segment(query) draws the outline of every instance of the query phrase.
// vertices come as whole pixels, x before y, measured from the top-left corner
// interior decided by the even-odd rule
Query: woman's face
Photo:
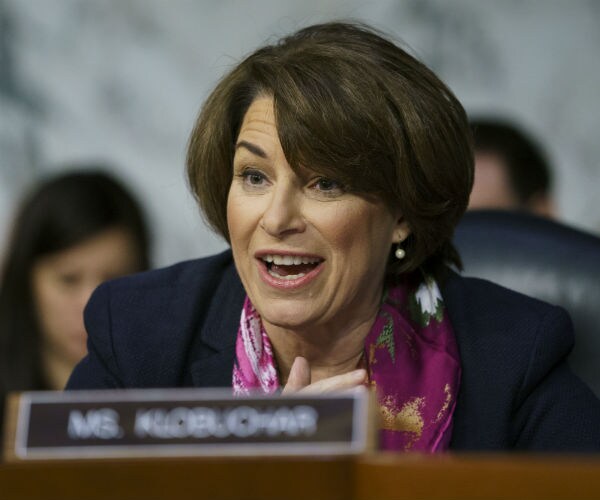
[[[236,266],[246,291],[265,323],[291,329],[330,325],[349,329],[372,318],[379,306],[387,260],[392,244],[408,236],[408,228],[398,214],[393,214],[380,202],[366,199],[346,192],[335,180],[323,178],[307,166],[297,174],[289,166],[280,144],[275,123],[272,98],[260,97],[253,102],[246,114],[237,140],[233,168],[233,180],[229,191],[227,211],[229,233]]]
[[[74,365],[86,354],[86,334],[83,322],[83,310],[93,290],[103,281],[139,270],[138,258],[133,238],[126,230],[114,228],[102,232],[81,243],[62,251],[39,258],[34,265],[31,274],[33,296],[42,334],[42,352],[59,358]]]

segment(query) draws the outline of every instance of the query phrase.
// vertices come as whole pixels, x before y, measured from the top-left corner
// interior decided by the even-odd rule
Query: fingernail
[[[353,372],[353,378],[357,381],[363,381],[366,379],[367,375],[367,373],[365,369],[358,369]]]

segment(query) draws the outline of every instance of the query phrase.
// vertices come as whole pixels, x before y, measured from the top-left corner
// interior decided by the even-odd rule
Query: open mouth
[[[273,277],[280,280],[285,280],[292,281],[303,277],[315,269],[324,260],[316,257],[293,255],[280,255],[270,254],[260,257],[265,265],[268,273]]]

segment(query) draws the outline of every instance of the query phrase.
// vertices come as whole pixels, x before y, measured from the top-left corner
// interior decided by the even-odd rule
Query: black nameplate
[[[280,396],[232,397],[230,391],[195,389],[148,389],[140,390],[53,392],[36,392],[22,393],[19,400],[16,433],[14,437],[14,458],[21,459],[127,457],[144,456],[194,456],[345,454],[354,454],[364,452],[369,443],[369,393],[361,389],[345,393],[316,396]]]

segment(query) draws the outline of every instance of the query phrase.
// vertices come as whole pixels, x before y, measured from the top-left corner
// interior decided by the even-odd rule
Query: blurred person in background
[[[552,218],[556,217],[556,210],[552,195],[552,171],[545,153],[532,137],[515,124],[506,120],[489,117],[470,120],[474,138],[475,166],[474,183],[469,202],[468,209],[501,209],[525,211],[540,216]]]
[[[8,391],[41,390],[62,390],[74,365],[86,354],[86,334],[83,322],[83,309],[93,290],[103,281],[147,269],[149,265],[149,234],[140,206],[122,184],[98,167],[90,165],[85,170],[79,169],[53,177],[36,186],[25,199],[17,212],[5,251],[0,284],[0,411]]]

